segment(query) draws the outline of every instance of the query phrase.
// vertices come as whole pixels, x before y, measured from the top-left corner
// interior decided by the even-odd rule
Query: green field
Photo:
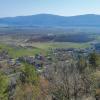
[[[35,48],[31,49],[19,47],[13,47],[8,45],[2,44],[0,44],[0,51],[3,50],[8,50],[10,56],[16,58],[17,57],[24,56],[28,56],[26,55],[30,56],[34,56],[32,55],[39,53],[43,53],[43,50],[41,49]]]
[[[54,48],[85,48],[90,46],[90,43],[79,43],[65,42],[49,42],[47,43],[35,43],[31,44],[32,46],[43,49]]]
[[[32,48],[25,48],[18,46],[13,46],[6,44],[0,44],[0,50],[8,50],[8,51],[10,55],[11,56],[15,58],[18,57],[27,55],[25,56],[29,55],[27,56],[33,56],[35,54],[40,53],[45,54],[48,50],[50,48],[85,48],[90,46],[90,44],[88,43],[70,43],[66,42],[60,43],[62,42],[58,43],[60,42],[54,42],[42,43],[37,43],[39,42],[30,44],[28,44],[34,47]]]

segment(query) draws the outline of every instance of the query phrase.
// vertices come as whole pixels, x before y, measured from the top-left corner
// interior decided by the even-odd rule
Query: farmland
[[[6,84],[4,84],[4,91],[8,88],[8,92],[0,92],[3,94],[0,94],[4,100],[8,100],[7,98],[18,100],[16,99],[21,100],[24,96],[25,95],[29,97],[34,100],[38,100],[36,99],[39,98],[39,100],[46,100],[49,96],[49,99],[52,98],[52,95],[58,99],[56,100],[62,100],[63,97],[65,100],[70,97],[70,99],[68,100],[75,98],[84,98],[95,98],[95,96],[98,96],[99,87],[100,67],[99,69],[100,64],[99,62],[100,58],[99,53],[99,35],[98,33],[94,34],[91,32],[86,33],[83,29],[81,34],[77,28],[74,32],[63,29],[58,32],[58,29],[46,29],[46,30],[37,28],[39,29],[38,30],[34,29],[25,29],[2,28],[0,31],[1,31],[0,38],[0,68],[1,72],[0,72],[2,77],[6,77],[1,81]],[[60,91],[61,96],[57,95],[60,93],[57,91]],[[70,91],[66,91],[68,87]],[[6,97],[6,99],[4,95],[8,95]],[[98,50],[95,49],[95,45],[96,47]],[[73,94],[77,93],[77,95]],[[66,92],[67,96],[65,94]],[[71,84],[68,83],[70,82]],[[76,87],[78,88],[73,88]],[[76,90],[79,89],[78,91]],[[84,32],[84,36],[83,33]]]

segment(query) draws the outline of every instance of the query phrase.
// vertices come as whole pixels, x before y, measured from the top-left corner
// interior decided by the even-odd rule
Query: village
[[[52,49],[54,48],[49,48],[47,55],[43,55],[39,53],[40,54],[36,54],[33,56],[22,56],[17,58],[13,58],[10,56],[8,51],[6,50],[1,51],[0,54],[0,68],[5,74],[10,75],[12,73],[18,72],[16,71],[22,66],[23,62],[25,62],[34,66],[38,72],[42,72],[47,66],[51,64],[57,60],[58,61],[64,61],[69,62],[74,56],[75,60],[77,56],[82,54],[83,55],[87,57],[89,53],[93,52],[94,50],[94,48],[77,49],[71,48],[60,48]]]
[[[49,79],[50,80],[49,76],[48,76],[49,74],[48,69],[55,64],[59,62],[61,64],[66,63],[68,65],[72,63],[74,62],[72,61],[76,61],[76,58],[78,62],[78,60],[81,56],[85,57],[87,59],[89,54],[95,51],[95,49],[93,48],[76,49],[74,49],[76,48],[49,48],[47,53],[45,55],[41,53],[38,53],[33,56],[26,56],[26,55],[14,58],[10,55],[8,50],[6,49],[1,50],[0,53],[0,68],[1,72],[2,72],[6,75],[7,75],[9,79],[9,83],[8,87],[9,91],[9,95],[10,99],[13,98],[14,92],[16,89],[17,84],[20,78],[23,77],[24,77],[22,72],[21,69],[24,65],[25,64],[31,65],[31,66],[34,70],[34,67],[37,73],[38,73],[40,77]]]

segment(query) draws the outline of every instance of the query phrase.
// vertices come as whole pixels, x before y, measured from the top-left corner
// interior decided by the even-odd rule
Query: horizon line
[[[22,17],[29,16],[42,15],[51,15],[64,17],[72,17],[76,16],[89,15],[98,15],[96,16],[100,15],[100,14],[91,14],[93,13],[87,14],[83,14],[71,15],[61,15],[57,14],[45,13],[38,13],[36,14],[35,14],[31,15],[33,14],[27,15],[20,15],[16,16],[18,15],[14,16],[2,17],[0,17],[0,19],[5,18],[9,18]]]

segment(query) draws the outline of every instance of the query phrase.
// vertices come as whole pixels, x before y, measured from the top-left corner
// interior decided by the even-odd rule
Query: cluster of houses
[[[29,64],[33,65],[38,69],[42,68],[44,63],[45,57],[39,54],[34,55],[36,56],[23,56],[18,58],[19,61],[21,62],[25,62]]]
[[[16,69],[16,68],[21,66],[21,62],[25,62],[35,66],[37,68],[35,69],[40,69],[46,67],[46,66],[51,64],[52,63],[56,60],[61,61],[67,61],[73,58],[74,57],[76,56],[74,55],[81,54],[87,55],[91,52],[93,52],[94,48],[86,48],[82,49],[66,48],[56,48],[54,49],[50,48],[47,55],[45,56],[41,54],[37,54],[34,56],[24,56],[14,59],[10,57],[7,50],[4,50],[0,52],[0,63],[2,63],[2,61],[6,60],[8,66],[12,68]]]
[[[14,73],[14,71],[16,71],[22,64],[22,62],[25,62],[32,65],[38,70],[43,70],[49,66],[53,63],[57,61],[64,61],[68,62],[76,56],[74,55],[81,54],[87,55],[95,49],[91,48],[80,49],[68,48],[70,49],[66,48],[58,48],[54,49],[50,48],[47,55],[45,55],[45,56],[41,54],[37,54],[33,56],[22,56],[18,58],[14,59],[10,57],[7,50],[4,50],[0,52],[0,68],[2,68],[4,72],[8,75],[12,73]],[[3,63],[5,60],[6,64],[4,65]],[[5,67],[6,66],[8,67]]]
[[[89,55],[89,54],[94,52],[95,50],[95,48],[91,46],[87,48],[79,48],[81,49],[77,48],[79,49],[73,48],[56,48],[54,49],[50,48],[49,50],[49,54],[48,55],[50,56],[47,56],[53,59],[52,63],[54,60],[60,61],[64,61],[69,62],[73,59],[76,59],[74,60],[81,58],[79,57],[84,56],[86,59]]]

